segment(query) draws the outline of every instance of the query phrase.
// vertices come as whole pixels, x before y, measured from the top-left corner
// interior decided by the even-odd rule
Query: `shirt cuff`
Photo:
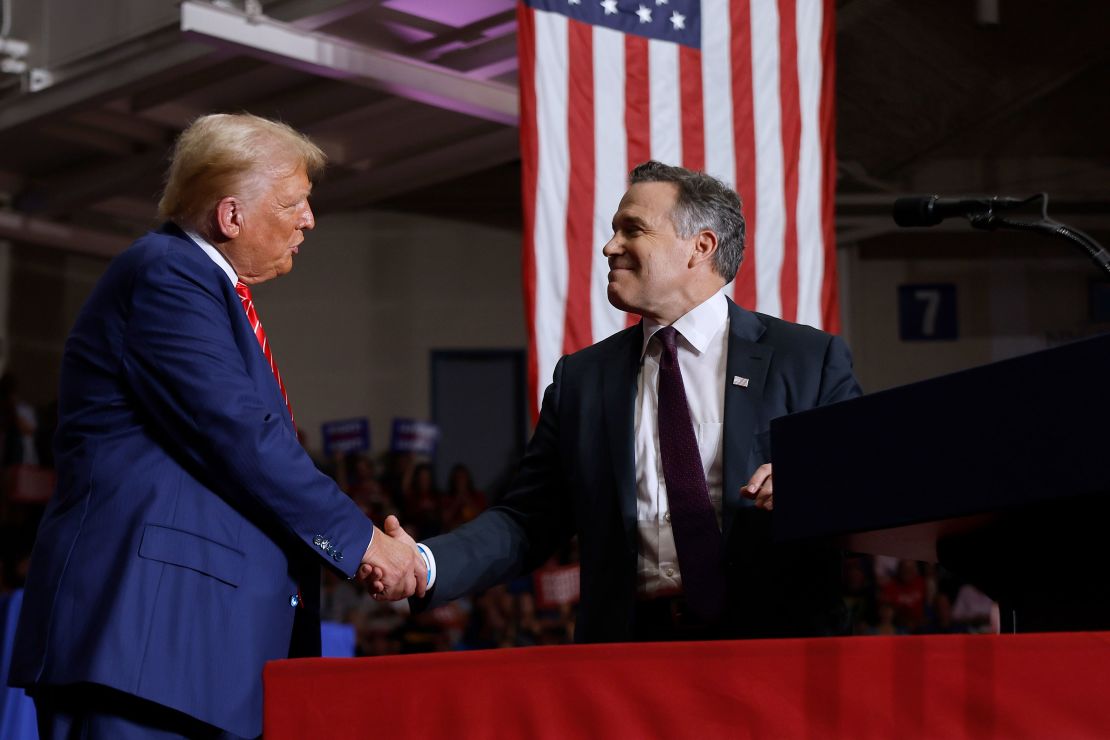
[[[417,543],[417,548],[425,562],[427,570],[427,576],[426,587],[429,589],[434,586],[436,578],[436,564],[434,556],[431,550],[422,543]]]

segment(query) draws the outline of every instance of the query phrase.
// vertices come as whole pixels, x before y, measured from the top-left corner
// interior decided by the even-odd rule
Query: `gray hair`
[[[745,225],[740,197],[734,190],[719,180],[704,173],[651,160],[637,166],[630,172],[629,185],[646,182],[667,182],[676,184],[678,192],[671,219],[679,236],[686,239],[703,230],[713,231],[718,237],[718,247],[714,259],[715,271],[728,282],[733,280],[742,261],[745,243]]]

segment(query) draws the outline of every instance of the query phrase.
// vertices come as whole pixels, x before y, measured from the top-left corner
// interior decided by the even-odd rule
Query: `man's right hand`
[[[421,597],[425,595],[427,580],[427,567],[413,540],[401,527],[396,517],[391,516],[386,519],[384,532],[376,527],[373,538],[363,557],[358,573],[358,579],[378,598],[397,600],[416,595]]]

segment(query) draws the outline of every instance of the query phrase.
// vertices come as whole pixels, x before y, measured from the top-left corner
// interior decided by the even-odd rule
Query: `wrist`
[[[436,576],[436,570],[435,559],[430,549],[421,543],[417,543],[416,547],[424,561],[426,568],[426,587],[430,589],[434,585]]]

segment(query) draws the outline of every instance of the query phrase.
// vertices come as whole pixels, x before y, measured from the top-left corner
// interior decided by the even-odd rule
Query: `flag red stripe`
[[[759,297],[756,268],[760,256],[760,228],[778,230],[777,222],[757,223],[758,198],[783,198],[782,273],[770,287],[778,296],[763,296],[767,306],[779,305],[783,318],[795,319],[819,298],[821,328],[838,331],[834,217],[835,207],[834,91],[835,2],[822,0],[821,38],[811,39],[806,5],[794,0],[720,0],[720,6],[707,6],[712,25],[702,37],[703,48],[651,49],[651,44],[669,44],[631,34],[601,34],[559,10],[536,11],[518,2],[518,32],[520,55],[522,179],[524,206],[523,284],[529,334],[528,378],[535,415],[542,380],[559,350],[572,351],[593,341],[593,322],[607,323],[591,304],[601,293],[590,278],[590,269],[605,269],[591,252],[595,248],[596,188],[605,183],[605,198],[616,198],[614,180],[651,156],[673,156],[652,149],[652,140],[691,169],[726,168],[715,174],[731,180],[744,201],[747,235],[744,264],[737,276],[732,294],[741,305],[755,309]],[[809,130],[802,131],[801,93],[809,94],[807,72],[822,74],[817,133],[823,170],[821,183],[802,182],[800,154],[809,152]],[[812,197],[814,184],[820,186],[820,228],[824,252],[822,281],[799,282],[800,270],[818,267],[808,248],[814,224],[799,221],[797,196]],[[652,86],[650,57],[657,63],[673,59],[678,68],[666,76],[680,89],[667,91],[668,102],[655,101],[669,118],[673,95],[680,107],[679,118],[665,122],[681,131],[652,129]],[[614,39],[613,52],[624,56],[623,102],[612,100],[593,77],[593,64],[608,48],[595,46],[595,39]],[[778,90],[766,90],[754,79],[753,38],[760,53],[778,54]],[[550,61],[569,76],[566,89],[535,85],[545,60],[536,60],[537,44],[547,53],[569,56]],[[765,121],[754,121],[755,94],[779,97],[781,129],[763,131]],[[567,19],[566,46],[548,50],[546,42],[547,15],[556,13]],[[608,151],[599,149],[612,136],[624,137],[625,151],[615,155],[625,172],[602,172]],[[757,193],[757,156],[773,157],[759,162],[773,182],[782,176],[780,193]],[[815,59],[813,53],[797,54],[801,43],[821,43],[820,70],[798,70],[798,64]],[[777,1],[777,37],[766,38],[766,28],[752,27],[754,9],[757,23],[776,21],[770,9],[753,3]],[[542,280],[550,268],[562,275],[562,255],[566,255],[566,287]],[[615,120],[604,120],[596,103],[612,101]],[[548,118],[548,104],[538,94],[557,96],[550,111],[567,109]],[[768,152],[756,152],[756,133],[768,140]],[[704,80],[721,79],[722,90],[703,88]],[[552,18],[552,33],[562,36],[562,20]],[[731,137],[725,151],[715,151],[719,137]],[[551,235],[536,233],[537,218],[550,228]],[[731,114],[731,124],[714,119],[724,108]],[[818,297],[800,293],[801,285],[821,291]],[[538,140],[550,124],[555,141]],[[554,172],[539,172],[541,155]],[[778,219],[779,205],[767,203],[769,212]],[[707,102],[719,95],[722,101],[707,109]],[[777,254],[761,258],[776,263]]]
[[[702,56],[700,50],[682,46],[679,49],[679,68],[683,159],[682,166],[695,170],[703,170],[705,166],[705,142],[702,79]]]
[[[593,50],[591,25],[574,20],[568,20],[568,102],[569,194],[567,201],[566,245],[568,261],[568,278],[563,346],[563,353],[571,353],[593,343],[590,304],[595,179]]]
[[[529,390],[529,404],[533,424],[538,418],[539,411],[537,395],[538,375],[538,358],[536,336],[541,320],[536,314],[536,281],[537,269],[535,247],[535,216],[538,193],[538,143],[536,119],[535,56],[535,34],[533,9],[520,2],[517,7],[519,74],[520,81],[520,138],[522,157],[522,201],[523,220],[522,261],[523,295],[528,337],[527,383]]]
[[[648,39],[633,35],[625,35],[625,127],[627,138],[627,170],[631,171],[635,166],[651,159],[650,130],[651,132],[649,64]],[[631,326],[638,322],[640,317],[634,314],[626,314],[626,326]]]
[[[783,260],[780,273],[780,284],[781,318],[794,322],[797,317],[798,291],[798,252],[797,211],[800,145],[801,135],[800,106],[797,58],[796,0],[779,0],[779,29],[781,132],[783,147],[783,166],[785,211]]]
[[[627,136],[627,144],[628,170],[651,158],[650,135],[650,98],[648,40],[643,37],[632,35],[625,35],[625,66],[626,74],[625,97],[625,128]]]
[[[734,144],[736,163],[736,188],[743,202],[743,213],[746,225],[746,243],[743,263],[735,279],[734,298],[739,305],[754,310],[756,306],[756,293],[755,250],[757,229],[756,216],[756,161],[752,78],[751,17],[749,0],[732,0],[730,4],[731,30],[732,89]]]
[[[835,206],[836,194],[835,99],[835,6],[833,0],[824,0],[823,8],[822,47],[820,57],[822,65],[822,86],[820,108],[820,139],[824,157],[822,199],[822,227],[824,246],[824,272],[821,289],[821,299],[823,330],[833,333],[840,333],[840,319],[838,307],[838,284],[836,262]]]

